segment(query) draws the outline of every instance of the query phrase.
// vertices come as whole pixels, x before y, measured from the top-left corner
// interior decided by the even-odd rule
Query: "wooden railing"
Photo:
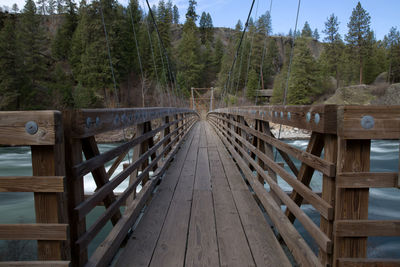
[[[184,137],[197,119],[197,114],[192,110],[173,108],[147,108],[141,109],[85,110],[66,112],[64,116],[66,143],[67,181],[69,196],[69,207],[71,231],[71,252],[73,265],[100,266],[107,266],[110,262],[136,220],[158,181],[161,177]],[[126,142],[106,152],[100,154],[95,138],[95,135],[114,130],[123,130],[135,125],[135,136]],[[114,227],[89,258],[87,258],[87,249],[89,245],[110,219]],[[84,197],[83,176],[91,172],[97,187],[93,194],[88,197]],[[90,225],[86,226],[86,217],[99,203],[104,203],[105,211]],[[128,152],[133,147],[133,154],[130,163],[125,165],[123,170],[110,179],[113,174]],[[112,191],[126,179],[129,179],[129,186],[117,197]],[[110,169],[106,173],[105,164],[114,160]],[[136,193],[138,185],[142,187],[140,192]],[[125,205],[125,209],[122,213],[120,207]],[[82,152],[84,153],[86,160],[82,159]],[[158,135],[160,140],[155,140]]]
[[[31,266],[69,266],[68,233],[68,222],[66,210],[64,151],[62,120],[61,113],[56,111],[37,111],[33,112],[0,112],[0,144],[10,146],[30,146],[32,158],[32,176],[14,176],[10,177],[0,176],[0,192],[33,192],[36,221],[34,224],[0,224],[0,240],[37,240],[37,257],[37,261],[21,262],[0,262],[0,266],[20,265]],[[4,213],[0,216],[9,216]]]
[[[78,110],[61,112],[55,111],[0,112],[0,144],[10,146],[31,146],[33,176],[0,177],[0,192],[34,192],[36,224],[0,224],[0,240],[38,240],[37,261],[7,262],[0,262],[2,266],[17,265],[58,266],[107,266],[127,236],[129,230],[138,218],[144,206],[151,196],[152,192],[184,138],[198,118],[197,113],[191,110],[175,108],[145,108],[141,109]],[[134,134],[130,139],[101,154],[96,140],[96,135],[112,131],[124,131],[134,127]],[[87,250],[89,244],[100,232],[110,220],[113,226],[111,230],[89,258]],[[85,194],[83,177],[91,172],[97,188],[92,194]],[[97,205],[104,205],[105,209],[94,221],[91,225],[87,225],[87,216]],[[115,188],[127,179],[130,183],[125,190],[118,195],[114,194]],[[133,153],[129,157],[129,163],[125,163],[122,171],[113,175],[133,148]],[[106,171],[105,166],[107,162],[112,162],[110,169]],[[141,190],[136,192],[140,184]]]
[[[400,139],[400,107],[350,106],[323,105],[325,106],[277,106],[233,108],[219,109],[208,113],[208,119],[236,162],[263,207],[297,262],[304,266],[400,266],[400,259],[367,259],[367,236],[400,236],[400,220],[368,220],[369,187],[400,187],[400,177],[398,172],[388,173],[373,173],[369,171],[371,139]],[[303,151],[278,139],[271,133],[270,122],[309,130],[311,134],[307,149]],[[319,247],[317,256],[292,224],[297,219]],[[314,171],[322,172],[322,195],[320,196],[309,187]],[[320,215],[320,225],[315,224],[300,206],[305,202],[309,203]],[[278,176],[294,189],[289,197],[278,184]],[[275,162],[274,147],[288,166],[290,171],[285,170],[280,163]],[[297,158],[301,163],[299,170],[290,158]],[[286,205],[285,212],[280,209],[281,204]],[[265,181],[269,186],[269,191],[264,188]]]

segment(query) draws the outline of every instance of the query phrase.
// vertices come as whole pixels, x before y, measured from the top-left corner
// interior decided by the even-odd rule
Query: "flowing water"
[[[33,193],[0,193],[0,224],[11,223],[34,223],[35,219],[33,197]],[[398,189],[370,189],[369,212],[369,219],[393,219],[400,220],[400,193]],[[0,176],[28,176],[32,175],[31,163],[31,153],[29,147],[0,147]],[[398,163],[399,151],[399,141],[373,141],[371,151],[371,172],[397,172],[399,169]],[[36,241],[0,241],[0,260],[23,260],[34,259],[33,253],[36,249]],[[400,258],[400,237],[372,237],[368,239],[368,257],[379,257]],[[93,251],[111,229],[111,225],[109,222],[89,246],[89,253],[90,255]],[[322,177],[321,173],[315,172],[310,186],[316,191],[321,191],[322,184],[321,181]],[[87,225],[91,225],[98,216],[104,211],[104,207],[96,207],[88,216],[86,220]],[[309,205],[302,205],[303,210],[319,225],[319,214]],[[86,192],[93,192],[96,186],[91,175],[86,175],[84,182]],[[316,250],[316,246],[301,225],[297,221],[295,225],[310,245]],[[295,141],[288,141],[288,143],[305,150],[308,141],[297,140]],[[116,146],[116,144],[103,144],[99,146],[102,153]],[[280,178],[278,181],[281,187],[286,191],[290,191],[291,187]],[[116,188],[115,192],[121,192],[126,188],[128,181],[126,180],[121,185]],[[294,159],[293,160],[299,168],[300,163]],[[122,170],[122,163],[119,169],[114,173],[117,173]],[[106,165],[106,169],[110,168],[110,164]],[[278,156],[278,161],[282,161]]]

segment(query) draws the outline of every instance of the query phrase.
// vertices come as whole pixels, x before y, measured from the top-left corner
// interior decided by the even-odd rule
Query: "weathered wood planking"
[[[90,258],[86,265],[87,266],[108,266],[127,234],[129,230],[137,219],[143,207],[153,191],[161,176],[165,171],[170,161],[177,151],[184,138],[190,131],[193,125],[191,123],[190,126],[186,128],[186,131],[183,131],[171,141],[170,145],[175,144],[174,140],[177,140],[182,134],[182,139],[174,146],[164,162],[157,169],[153,178],[146,183],[139,194],[140,194],[125,211],[122,217],[103,242],[98,247]],[[147,168],[147,171],[153,167],[164,154],[160,154]],[[130,184],[130,188],[134,187]],[[145,175],[145,170],[142,174]],[[168,147],[164,148],[168,150]]]
[[[213,202],[211,190],[194,190],[193,194],[192,209],[189,228],[187,244],[187,250],[185,258],[185,266],[219,266],[219,259],[217,241]]]
[[[310,138],[309,142],[307,146],[306,152],[319,158],[322,152],[324,145],[324,135],[319,133],[313,132]],[[314,173],[314,168],[311,167],[304,163],[302,163],[297,177],[298,180],[308,187],[310,186],[311,180]],[[303,201],[303,197],[297,192],[293,189],[291,196],[292,200],[300,207]],[[295,222],[295,217],[287,207],[285,213],[291,222]],[[334,164],[331,165],[335,166]]]
[[[397,187],[398,173],[381,173],[359,172],[346,172],[344,173],[339,173],[336,178],[336,183],[337,187],[342,188],[386,188]]]
[[[52,145],[60,142],[59,137],[62,133],[61,113],[57,111],[4,111],[0,113],[0,144],[7,145]],[[26,124],[31,121],[37,123],[37,132],[33,134],[30,134],[25,130]]]
[[[210,159],[210,167],[213,174],[213,170],[224,169],[225,174],[229,184],[246,236],[256,265],[259,266],[292,266],[281,247],[260,209],[255,201],[244,180],[238,170],[235,164],[230,157],[220,140],[216,140],[218,150],[214,153],[209,151]],[[214,134],[213,134],[214,138],[219,138]]]
[[[338,108],[338,128],[337,135],[344,139],[399,139],[400,133],[400,106],[342,106]]]
[[[68,225],[66,224],[38,223],[36,224],[0,224],[0,240],[67,240],[67,233]]]
[[[149,264],[166,216],[177,184],[180,177],[185,160],[189,153],[195,153],[193,147],[198,146],[199,135],[198,134],[198,123],[191,132],[186,141],[177,155],[171,166],[167,171],[157,191],[143,217],[140,223],[139,223],[117,261],[115,266],[148,266]]]
[[[351,188],[336,188],[335,205],[335,220],[368,220],[368,210],[369,188],[359,188],[355,189]],[[371,140],[347,140],[338,138],[338,156],[337,169],[337,173],[348,172],[368,172],[370,167],[370,150]],[[334,236],[334,259],[346,257],[367,257],[367,237],[346,237]]]
[[[243,157],[247,162],[253,166],[259,175],[263,177],[265,181],[269,184],[271,188],[290,210],[301,223],[307,231],[314,239],[319,246],[326,252],[330,253],[332,249],[332,242],[315,224],[293,201],[279,186],[270,176],[266,174],[264,170],[242,149],[234,140],[226,135],[226,133],[222,132],[220,128],[215,124],[216,129],[222,134],[224,134],[227,139],[231,141],[232,145],[239,149],[242,153]],[[249,147],[251,146],[248,142],[245,146]],[[263,157],[262,154],[258,155],[257,156]],[[261,159],[265,160],[264,158]]]
[[[33,266],[48,267],[69,267],[70,265],[70,261],[20,261],[16,262],[6,261],[2,261],[4,262],[0,262],[0,266],[5,266],[10,267],[14,266],[21,267],[29,267]]]
[[[233,146],[229,143],[223,135],[217,130],[218,135],[229,151],[250,183],[251,186],[260,200],[263,206],[266,210],[274,224],[277,228],[297,261],[305,266],[321,266],[320,262],[294,227],[284,214],[279,206],[275,202],[273,198],[258,181],[246,163],[235,150]]]
[[[270,134],[260,132],[241,123],[231,121],[230,123],[250,134],[277,148],[280,153],[286,161],[288,161],[286,156],[282,155],[282,152],[286,153],[296,158],[302,162],[315,169],[320,171],[324,174],[331,177],[335,177],[336,165],[328,162],[313,154],[308,152],[289,145],[277,139]],[[226,120],[226,119],[219,117],[221,116],[210,115],[210,117],[215,117],[219,119]],[[292,166],[291,168],[296,175],[297,176],[296,172]],[[287,164],[290,166],[290,163]]]
[[[208,167],[205,169],[200,166],[197,171],[207,172],[212,182],[212,194],[213,206],[215,214],[216,232],[218,240],[218,245],[220,264],[222,266],[255,266],[255,265],[242,225],[224,170],[219,160],[218,153],[212,158],[208,158],[208,154],[210,151],[204,155],[200,155],[201,149],[200,147],[199,153],[198,166],[200,161],[204,158],[208,165],[218,164],[221,167],[217,169],[213,166],[213,171],[211,174]],[[207,134],[207,139],[213,138]],[[205,131],[209,134],[211,132]],[[196,172],[196,178],[198,177]]]
[[[335,206],[336,180],[334,177],[329,177],[323,174],[322,181],[322,198],[333,207]],[[324,159],[332,163],[336,162],[337,158],[337,135],[327,134],[324,137]],[[333,220],[328,220],[321,216],[320,217],[320,229],[333,241]],[[333,266],[333,257],[332,253],[326,253],[320,249],[319,252],[319,258],[321,262],[324,266]]]
[[[131,126],[167,116],[170,116],[183,113],[192,116],[198,115],[195,111],[183,108],[122,108],[118,109],[86,109],[74,111],[73,116],[75,119],[75,123],[71,129],[74,138],[82,138],[96,135],[108,131],[122,129]]]
[[[61,135],[60,143],[49,146],[36,145],[31,147],[32,159],[32,170],[33,176],[65,176],[65,153],[64,149],[63,136]],[[35,215],[37,223],[49,223],[53,224],[60,223],[66,223],[68,219],[66,209],[67,199],[65,193],[49,193],[35,192],[34,195]],[[40,241],[38,243],[38,260],[55,260],[66,259],[68,256],[68,251],[69,247],[65,243],[51,240]],[[62,126],[58,127],[62,130]]]
[[[337,120],[336,115],[337,109],[337,105],[317,105],[315,106],[264,106],[262,107],[258,106],[234,108],[225,108],[213,110],[208,114],[220,113],[244,116],[244,117],[277,123],[281,123],[285,125],[322,133],[329,133],[336,134],[336,127]]]
[[[193,147],[186,159],[177,185],[166,217],[149,266],[176,266],[184,264],[185,250],[187,239],[192,198],[197,157],[198,151],[198,147]]]
[[[229,133],[243,143],[247,149],[256,154],[256,156],[263,160],[272,170],[278,174],[297,192],[305,199],[317,209],[326,219],[333,218],[333,208],[328,204],[320,197],[313,192],[310,188],[306,186],[291,175],[282,167],[264,154],[259,151],[251,144],[246,140],[235,133],[231,130],[227,129],[223,124],[222,127],[218,126],[215,122],[212,122],[216,128],[220,129],[220,130],[224,129],[227,138],[233,143],[237,143],[234,139],[230,137],[227,133]],[[244,157],[246,153],[241,146],[237,145],[236,148],[240,150]],[[252,166],[255,168],[257,166]]]
[[[339,257],[337,266],[340,267],[399,267],[400,265],[400,261],[399,259],[395,259],[365,258],[340,258]]]
[[[342,237],[355,237],[378,236],[400,236],[400,220],[338,220],[334,222],[334,235]]]
[[[65,177],[61,176],[0,176],[0,192],[47,192],[51,193],[60,192],[65,192],[65,187],[64,185],[65,181]]]

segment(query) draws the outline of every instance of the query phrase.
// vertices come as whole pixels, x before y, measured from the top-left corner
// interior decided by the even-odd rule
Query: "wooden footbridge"
[[[400,139],[400,107],[350,106],[323,105],[319,106],[279,106],[228,108],[213,110],[207,114],[207,120],[199,120],[198,114],[191,109],[163,108],[85,110],[61,112],[55,111],[0,112],[0,145],[31,146],[33,176],[0,177],[0,192],[33,192],[36,218],[35,224],[0,224],[0,240],[37,240],[37,255],[27,262],[0,262],[1,266],[144,266],[400,266],[400,259],[385,259],[367,258],[367,241],[369,236],[400,236],[400,220],[369,220],[368,215],[369,188],[400,187],[400,172],[370,173],[370,139]],[[277,139],[270,131],[271,122],[308,130],[312,132],[307,149],[302,150]],[[132,128],[135,134],[108,151],[100,153],[95,137],[100,134],[112,131],[124,131]],[[322,192],[315,192],[309,187],[314,171],[322,173]],[[84,176],[91,173],[98,188],[90,194],[84,191]],[[308,233],[317,249],[313,249],[292,223],[297,220]],[[318,222],[313,221],[300,206],[306,203],[321,216]],[[115,172],[130,150],[129,159],[121,172]],[[282,190],[280,179],[285,181],[292,189],[292,193]],[[115,193],[115,188],[125,181],[127,186],[122,193]],[[90,213],[98,206],[105,206],[97,216]],[[285,162],[275,162],[274,148]],[[293,163],[294,158],[301,162],[300,169]],[[87,251],[90,244],[96,246],[92,253]],[[103,227],[112,225],[111,230],[105,233]],[[93,240],[102,235],[102,240],[96,244]],[[111,168],[105,169],[106,163],[111,163]]]

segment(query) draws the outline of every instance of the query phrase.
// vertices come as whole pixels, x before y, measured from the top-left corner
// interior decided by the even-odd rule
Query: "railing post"
[[[68,212],[70,232],[71,258],[71,266],[84,266],[88,259],[87,250],[86,248],[81,250],[75,243],[86,230],[86,224],[85,219],[80,220],[74,210],[76,206],[84,201],[84,191],[83,176],[77,177],[72,172],[72,167],[82,162],[82,144],[80,139],[74,138],[72,136],[72,126],[75,120],[75,112],[71,111],[65,111],[63,114],[64,127],[65,149],[66,184],[68,197]]]
[[[31,145],[32,157],[32,170],[34,176],[65,176],[64,143],[63,135],[62,118],[60,113],[54,113],[55,130],[55,141],[54,145]],[[66,198],[65,193],[42,193],[34,192],[34,198],[36,221],[38,223],[66,223],[68,216],[66,209]],[[38,240],[38,260],[54,260],[67,259],[70,257],[67,242],[57,241],[50,241]]]
[[[371,140],[351,140],[339,138],[338,143],[337,173],[346,172],[368,172],[370,168],[370,150]],[[368,210],[369,188],[337,188],[336,191],[335,214],[335,221],[340,220],[357,220],[368,219]],[[333,263],[336,267],[338,258],[365,258],[367,251],[367,237],[339,237],[334,235],[334,254]]]
[[[329,204],[333,207],[335,207],[335,196],[336,190],[335,177],[330,177],[326,175],[323,175],[322,188],[322,198]],[[330,134],[325,134],[324,139],[324,159],[329,162],[336,164],[337,156],[337,136]],[[333,221],[325,219],[323,216],[320,216],[320,229],[326,234],[329,239],[333,240]],[[320,249],[319,252],[319,258],[321,262],[324,266],[333,266],[333,255],[326,253]]]

